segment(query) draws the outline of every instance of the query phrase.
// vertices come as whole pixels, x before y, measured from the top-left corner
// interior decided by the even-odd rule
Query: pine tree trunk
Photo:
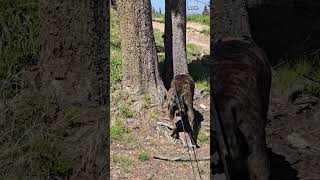
[[[122,39],[121,44],[123,52],[123,87],[129,92],[140,94],[149,93],[154,101],[154,102],[163,103],[165,93],[165,89],[162,81],[160,75],[159,67],[152,24],[151,4],[150,0],[133,1],[125,0],[117,0],[117,5],[120,24],[121,35]]]
[[[246,5],[244,0],[210,0],[210,27],[211,31],[210,36],[210,40],[211,46],[210,51],[212,54],[212,49],[215,41],[225,37],[231,37],[238,38],[244,36],[251,37],[249,20],[248,13],[246,9]],[[251,1],[250,4],[254,4]]]
[[[176,0],[171,2],[171,7],[172,29],[172,48],[173,68],[174,76],[180,74],[187,74],[188,72],[187,62],[186,47],[186,0]]]
[[[170,83],[173,78],[173,70],[172,43],[172,25],[171,6],[171,1],[173,0],[165,0],[165,32],[164,37],[165,55],[165,65],[163,77],[165,85],[165,86],[168,90],[170,87]]]
[[[105,110],[109,97],[109,75],[108,71],[109,61],[109,1],[105,0],[86,0],[80,1],[40,0],[40,21],[41,25],[40,36],[41,49],[40,52],[40,79],[38,83],[39,90],[39,94],[52,103],[47,109],[54,109],[53,121],[59,122],[59,128],[54,131],[56,139],[63,151],[62,157],[68,158],[73,164],[73,176],[75,179],[86,176],[90,179],[106,179],[106,172],[108,164],[106,149],[107,145],[107,135],[106,118],[108,115]],[[77,118],[71,119],[66,115],[73,109],[80,113]],[[79,123],[79,126],[69,128],[70,123]],[[68,134],[62,139],[58,139],[62,132]],[[81,138],[77,138],[80,134],[87,134]]]
[[[188,74],[187,58],[186,49],[186,0],[166,0],[165,5],[166,9],[165,16],[165,77],[166,87],[168,88],[169,85],[174,76],[180,74]]]

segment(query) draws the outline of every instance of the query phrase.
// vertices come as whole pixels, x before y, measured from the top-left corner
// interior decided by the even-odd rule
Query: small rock
[[[300,99],[297,99],[294,104],[296,105],[311,104],[313,106],[317,104],[319,100],[311,97],[304,97]]]
[[[298,134],[297,133],[293,133],[289,135],[288,136],[287,138],[289,142],[293,147],[295,147],[299,149],[304,149],[308,147],[309,147],[309,143],[303,138]]]
[[[214,174],[214,175],[213,179],[218,180],[226,180],[225,174],[221,173],[222,174]]]
[[[201,103],[199,106],[203,109],[207,109],[207,106]]]
[[[205,90],[204,89],[200,89],[199,92],[199,94],[204,94]]]
[[[134,121],[135,120],[131,118],[127,118],[126,120],[125,118],[126,123],[130,123]]]

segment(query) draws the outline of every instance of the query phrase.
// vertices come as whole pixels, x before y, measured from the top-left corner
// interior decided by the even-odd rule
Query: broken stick
[[[188,157],[178,156],[180,157],[172,157],[158,156],[154,156],[155,159],[165,160],[167,161],[196,161],[195,159],[193,159],[189,160],[191,159]],[[210,157],[199,157],[198,156],[197,161],[204,161],[210,160]]]

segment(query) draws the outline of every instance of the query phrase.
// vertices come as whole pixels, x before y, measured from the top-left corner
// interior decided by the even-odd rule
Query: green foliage
[[[118,141],[122,140],[122,139],[124,135],[125,134],[130,132],[130,131],[126,125],[124,124],[124,120],[118,117],[117,117],[114,122],[111,126],[110,131],[110,135],[111,143],[115,142],[113,141]]]
[[[192,15],[188,15],[187,17],[187,21],[190,22],[198,23],[206,25],[208,25],[209,27],[210,23],[210,17],[209,15],[193,14]]]
[[[121,136],[123,132],[123,131],[120,127],[112,126],[111,127],[110,132],[110,134],[111,144],[113,141],[120,140]]]
[[[210,35],[210,29],[204,29],[198,32],[200,32],[200,33],[205,35],[208,36]]]
[[[186,46],[187,52],[188,63],[190,63],[192,60],[197,59],[201,57],[201,48],[197,45],[192,43],[188,43]]]
[[[160,117],[159,113],[154,111],[155,112],[151,112],[150,115],[150,119],[153,121],[158,121],[159,119],[159,115]]]
[[[15,73],[19,71],[25,64],[32,64],[37,62],[37,58],[39,51],[39,44],[38,40],[39,34],[39,27],[38,4],[38,0],[1,0],[0,3],[0,80],[6,78],[8,73]]]
[[[204,79],[206,80],[197,81],[195,84],[196,88],[203,89],[208,92],[210,92],[210,85],[209,78]]]
[[[127,118],[132,118],[134,114],[134,112],[125,104],[121,104],[119,108],[119,110],[124,117]]]
[[[150,158],[147,152],[145,151],[140,151],[139,154],[138,159],[141,161],[146,161],[150,159]]]
[[[319,57],[317,56],[311,57],[313,56],[304,56],[299,58],[287,61],[291,63],[288,63],[276,71],[276,74],[273,78],[273,82],[275,86],[285,90],[291,88],[297,84],[300,84],[304,86],[304,89],[306,93],[316,96],[320,96],[320,85],[303,77],[303,75],[310,77],[315,80],[320,80],[320,66]]]
[[[156,22],[163,23],[165,22],[165,19],[164,14],[152,14],[152,20]]]
[[[154,29],[154,32],[153,30],[156,44],[156,46],[163,47],[164,47],[164,42],[162,37],[163,33],[158,29]]]
[[[134,137],[132,133],[126,133],[124,139],[126,140],[124,141],[127,145],[131,146],[135,146],[139,145],[138,142],[138,140]]]
[[[128,155],[122,154],[116,154],[112,156],[112,161],[116,163],[122,168],[126,171],[128,171],[130,167],[132,164],[132,160]]]
[[[210,139],[209,138],[209,136],[208,136],[202,131],[200,131],[198,137],[199,142],[207,144],[207,142],[208,144]]]
[[[110,24],[111,22],[110,29],[110,57],[111,61],[110,66],[110,76],[111,82],[110,82],[112,92],[115,87],[115,84],[120,82],[122,78],[122,57],[121,42],[119,26],[119,21],[115,10],[111,9],[110,16]]]
[[[148,108],[151,104],[151,99],[149,95],[144,95],[143,98],[144,103],[143,106],[144,108]]]

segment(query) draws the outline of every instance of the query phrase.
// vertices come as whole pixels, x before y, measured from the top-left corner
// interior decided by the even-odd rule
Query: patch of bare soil
[[[152,179],[156,180],[169,179],[194,179],[193,171],[190,161],[186,162],[176,161],[167,161],[156,159],[153,156],[176,157],[183,157],[189,160],[188,148],[178,143],[174,143],[169,137],[170,132],[166,127],[157,125],[158,122],[170,124],[167,116],[163,109],[159,107],[153,107],[146,110],[140,110],[140,113],[133,118],[126,121],[129,128],[137,139],[139,145],[129,145],[123,142],[120,142],[111,144],[111,156],[123,155],[125,154],[129,156],[131,160],[129,167],[123,168],[120,163],[111,161],[111,179],[136,179],[143,180]],[[196,90],[195,94],[194,107],[203,115],[204,119],[201,130],[202,138],[206,137],[206,140],[198,141],[200,148],[196,149],[195,150],[197,158],[209,157],[209,109],[209,93],[202,90]],[[202,179],[209,179],[210,166],[209,165],[209,160],[198,161]],[[138,159],[139,153],[139,149],[143,149],[150,155],[150,159],[146,161],[141,161]],[[200,179],[198,174],[196,162],[192,160],[192,162],[197,178]],[[153,117],[154,112],[158,112],[158,118]],[[183,133],[180,133],[180,137],[183,141]],[[193,153],[191,150],[192,159],[194,159]]]
[[[209,26],[207,25],[205,25],[197,23],[187,22],[187,28],[192,29],[196,29],[194,30],[201,31],[207,29],[209,29]]]
[[[206,36],[197,31],[200,31],[205,29],[209,29],[209,27],[205,25],[194,23],[187,23],[187,30],[186,39],[187,43],[192,43],[202,47],[203,51],[203,53],[208,54],[210,50],[210,40],[209,36]],[[157,22],[153,22],[153,28],[158,29],[162,32],[164,32],[164,24],[162,23]]]

